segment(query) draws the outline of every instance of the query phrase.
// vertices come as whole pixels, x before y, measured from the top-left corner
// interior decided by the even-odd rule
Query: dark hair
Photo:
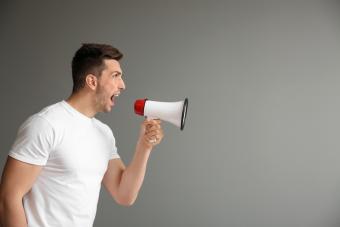
[[[100,78],[101,73],[105,66],[103,59],[113,59],[118,61],[124,56],[119,50],[115,48],[110,45],[104,44],[84,43],[76,52],[72,60],[72,73],[73,85],[72,94],[78,91],[84,87],[86,75],[90,74],[90,73]]]

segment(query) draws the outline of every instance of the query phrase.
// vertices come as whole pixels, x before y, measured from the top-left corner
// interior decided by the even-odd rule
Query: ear
[[[91,90],[95,90],[97,86],[98,82],[97,78],[96,76],[92,74],[88,74],[86,77],[86,81],[85,79],[86,84]]]

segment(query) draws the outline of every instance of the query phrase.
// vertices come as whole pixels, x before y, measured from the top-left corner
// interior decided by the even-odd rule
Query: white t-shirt
[[[32,189],[23,197],[24,207],[29,227],[91,227],[95,217],[102,178],[106,171],[110,159],[119,158],[114,137],[110,128],[95,118],[90,118],[80,113],[65,101],[61,101],[44,109],[28,118],[21,126],[14,144],[8,156],[27,163],[43,166],[42,170],[34,183]]]

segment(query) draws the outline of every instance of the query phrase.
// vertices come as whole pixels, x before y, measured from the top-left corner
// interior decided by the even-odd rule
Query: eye
[[[118,72],[114,72],[112,75],[112,78],[115,78],[113,79],[117,78],[122,77],[122,74]]]

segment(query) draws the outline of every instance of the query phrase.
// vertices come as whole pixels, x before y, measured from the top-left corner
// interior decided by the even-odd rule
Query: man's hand
[[[153,120],[149,120],[145,119],[142,124],[141,127],[138,143],[142,146],[146,148],[152,148],[160,143],[164,136],[163,131],[161,125],[161,120],[157,119]]]

